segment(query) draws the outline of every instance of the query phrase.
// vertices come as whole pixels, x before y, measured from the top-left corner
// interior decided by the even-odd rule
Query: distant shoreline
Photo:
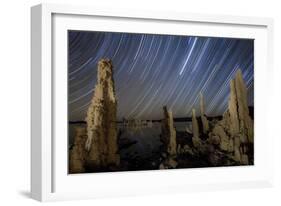
[[[174,122],[190,122],[192,121],[192,117],[182,117],[178,118],[174,118],[174,120],[173,118]],[[69,121],[69,124],[86,124],[86,121]],[[209,121],[210,120],[216,119],[218,120],[222,119],[222,116],[218,116],[214,117],[207,117]],[[160,122],[163,120],[161,119],[157,120],[143,120],[145,121]],[[123,121],[117,121],[117,123],[123,123]],[[201,118],[199,117],[201,116],[197,117],[197,119]]]
[[[173,118],[174,122],[192,122],[192,117],[179,117],[177,118]],[[79,120],[77,121],[69,121],[69,124],[86,124],[86,121]],[[215,119],[217,120],[221,120],[222,118],[222,116],[211,116],[213,117],[206,116],[209,121],[210,119],[210,121]],[[250,106],[249,107],[249,113],[252,119],[254,119],[254,107]],[[159,119],[157,120],[145,120],[148,121],[157,122],[161,122],[162,120],[163,119]],[[123,123],[123,121],[117,121],[117,123]],[[197,119],[200,119],[200,116],[198,116]]]

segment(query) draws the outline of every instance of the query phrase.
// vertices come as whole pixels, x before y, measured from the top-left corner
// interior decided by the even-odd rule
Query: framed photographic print
[[[32,152],[31,156],[32,166],[31,194],[33,198],[41,201],[158,193],[266,186],[272,186],[272,145],[273,135],[269,132],[267,110],[271,104],[268,97],[271,85],[272,69],[272,20],[265,18],[239,17],[119,10],[104,8],[77,7],[51,4],[44,4],[32,7]]]

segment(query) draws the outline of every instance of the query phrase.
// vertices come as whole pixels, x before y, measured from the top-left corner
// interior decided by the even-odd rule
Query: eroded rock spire
[[[200,91],[200,114],[203,127],[203,133],[206,134],[208,133],[209,129],[209,124],[208,120],[205,115],[205,107],[203,95]]]
[[[176,155],[177,150],[176,135],[176,131],[174,127],[173,118],[172,112],[167,110],[167,108],[165,105],[163,108],[164,115],[164,119],[162,121],[162,130],[161,141],[162,141],[164,145],[164,149],[169,155],[174,156]]]
[[[199,135],[199,128],[196,116],[196,112],[195,109],[192,109],[192,134],[193,132],[192,140],[194,147],[198,148],[199,146],[200,148],[201,143],[201,139],[199,137],[200,133]]]
[[[212,138],[218,137],[220,140],[220,145],[221,149],[229,152],[233,152],[234,160],[240,163],[245,165],[249,164],[249,159],[248,155],[249,149],[249,144],[253,144],[253,121],[250,116],[249,113],[247,98],[247,90],[243,79],[241,70],[239,69],[236,74],[234,79],[230,83],[230,96],[229,100],[228,109],[224,114],[222,120],[217,123],[212,131],[209,135]]]
[[[87,112],[86,123],[87,121],[87,132],[88,138],[85,147],[89,153],[87,161],[87,165],[96,168],[102,167],[106,167],[110,165],[119,165],[120,161],[120,157],[118,153],[117,136],[117,125],[116,121],[117,109],[117,103],[115,95],[115,90],[113,76],[113,66],[110,60],[106,59],[101,59],[98,64],[97,82],[95,87],[94,94],[93,98]]]

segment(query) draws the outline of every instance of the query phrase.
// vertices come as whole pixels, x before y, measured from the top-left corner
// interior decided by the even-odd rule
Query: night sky
[[[68,69],[69,93],[68,98],[69,120],[74,121],[85,119],[87,109],[93,94],[97,76],[97,62],[102,58],[109,58],[113,61],[115,86],[118,104],[118,119],[127,118],[150,119],[161,119],[163,115],[162,108],[165,104],[172,110],[174,117],[182,117],[191,116],[191,109],[195,108],[199,115],[199,95],[201,91],[205,99],[206,115],[211,116],[222,115],[227,108],[230,90],[228,84],[240,67],[248,89],[248,104],[252,106],[254,102],[254,40],[240,39],[184,36],[121,33],[74,31],[68,31]]]

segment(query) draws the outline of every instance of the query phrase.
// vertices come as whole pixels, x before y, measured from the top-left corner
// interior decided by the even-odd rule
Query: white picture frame
[[[214,190],[235,189],[249,187],[268,187],[273,185],[273,143],[274,135],[270,130],[269,117],[266,110],[271,107],[270,95],[268,91],[272,91],[273,63],[273,20],[268,18],[243,17],[216,15],[209,15],[152,11],[123,10],[111,8],[96,8],[90,7],[50,4],[41,4],[31,8],[31,42],[32,58],[31,62],[32,80],[31,91],[32,95],[31,106],[32,111],[31,120],[32,125],[31,132],[31,195],[35,200],[44,201],[107,197],[126,195]],[[255,166],[194,169],[185,169],[158,171],[126,172],[119,173],[68,175],[66,166],[67,162],[67,154],[65,144],[67,140],[65,116],[66,115],[65,104],[67,81],[66,68],[66,29],[96,30],[161,33],[166,34],[185,34],[203,36],[220,36],[229,37],[252,38],[256,39],[255,46]]]

